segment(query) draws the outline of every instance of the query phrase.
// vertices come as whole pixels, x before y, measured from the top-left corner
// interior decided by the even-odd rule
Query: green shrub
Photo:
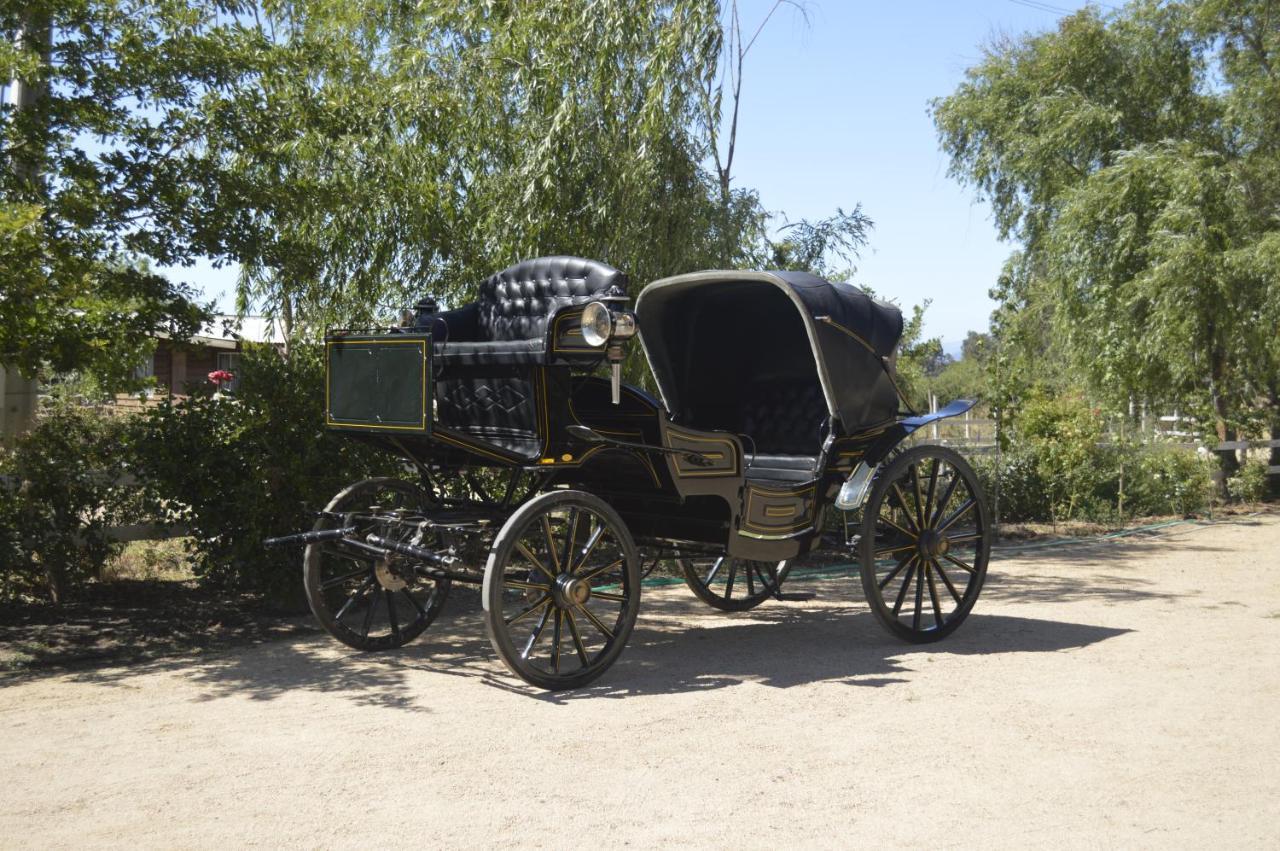
[[[1128,513],[1133,516],[1180,514],[1185,516],[1205,509],[1209,506],[1213,492],[1212,474],[1215,466],[1211,459],[1204,457],[1192,450],[1163,447],[1154,447],[1140,452],[1136,462],[1131,484],[1126,484]]]
[[[1268,494],[1268,464],[1263,461],[1251,460],[1241,466],[1237,475],[1228,479],[1227,484],[1228,493],[1233,500],[1243,502],[1257,502],[1263,500]]]
[[[125,521],[140,508],[136,487],[128,483],[127,423],[92,410],[57,404],[44,412],[31,431],[16,440],[12,451],[0,454],[0,471],[7,479],[0,491],[0,597],[11,599],[39,595],[59,603],[97,573],[114,548],[105,535],[107,528]]]
[[[1082,506],[1094,498],[1106,475],[1106,459],[1098,445],[1103,433],[1103,423],[1096,410],[1091,409],[1079,396],[1040,393],[1032,396],[1017,413],[1014,430],[1015,440],[1033,461],[1046,493],[1050,515],[1055,521],[1075,518],[1080,515]]]
[[[302,602],[298,550],[264,550],[263,538],[308,529],[318,511],[339,488],[363,476],[393,474],[403,468],[393,456],[327,431],[323,425],[323,367],[321,346],[299,346],[286,359],[269,347],[253,347],[240,359],[239,388],[234,397],[215,397],[210,386],[179,402],[166,401],[146,414],[137,425],[136,457],[154,507],[189,526],[192,569],[202,583],[261,595],[273,604],[291,608]]]
[[[974,459],[976,472],[989,501],[994,499],[998,486],[999,490],[999,512],[1001,522],[1034,522],[1048,519],[1050,515],[1048,495],[1034,457],[1028,452],[1019,448],[1004,454],[998,459],[994,456],[985,456]]]

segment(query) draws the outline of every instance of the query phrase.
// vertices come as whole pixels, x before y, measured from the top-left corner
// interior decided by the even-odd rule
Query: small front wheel
[[[617,513],[599,497],[582,491],[559,490],[543,493],[526,503],[507,520],[494,541],[485,570],[483,593],[486,628],[495,651],[512,672],[534,686],[555,691],[582,686],[603,674],[619,657],[635,623],[640,599],[640,557],[630,533]]]
[[[985,579],[991,544],[990,522],[985,499],[973,468],[956,452],[946,447],[923,445],[906,450],[891,461],[878,476],[864,508],[860,552],[862,582],[869,606],[890,633],[917,644],[939,640],[958,628],[974,606]]]
[[[773,563],[747,560],[724,555],[709,557],[677,557],[675,561],[682,571],[686,584],[697,597],[711,607],[728,612],[740,612],[753,609],[771,597],[777,597],[790,569],[789,561]]]
[[[450,587],[449,579],[431,577],[426,566],[398,553],[380,557],[338,541],[308,545],[304,557],[304,585],[309,605],[320,624],[332,637],[358,650],[386,650],[400,647],[420,635],[434,620],[446,601]],[[388,478],[376,478],[359,481],[336,494],[314,526],[314,531],[342,528],[355,528],[350,537],[358,541],[371,534],[419,546],[440,546],[433,533],[425,542],[419,525],[432,505],[425,491],[410,482]]]

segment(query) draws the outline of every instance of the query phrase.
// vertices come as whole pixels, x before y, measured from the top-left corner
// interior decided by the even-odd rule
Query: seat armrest
[[[436,343],[461,342],[476,342],[478,326],[478,304],[473,302],[456,309],[430,314],[420,314],[417,319],[418,329],[429,331]]]

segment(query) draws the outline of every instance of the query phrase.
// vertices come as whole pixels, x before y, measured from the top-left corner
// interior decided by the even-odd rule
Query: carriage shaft
[[[263,540],[263,546],[267,547],[305,545],[338,540],[342,539],[356,531],[356,527],[348,527],[339,529],[310,531],[284,536],[268,538]]]

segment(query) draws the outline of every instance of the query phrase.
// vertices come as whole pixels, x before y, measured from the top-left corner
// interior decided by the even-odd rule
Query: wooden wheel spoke
[[[367,639],[373,622],[373,617],[379,597],[381,597],[375,592],[370,597],[369,607],[366,612],[365,618],[362,627],[363,638]]]
[[[942,568],[940,563],[935,560],[933,566],[938,575],[942,580],[945,587],[958,605],[962,602],[962,598],[949,577]]]
[[[591,597],[594,599],[600,599],[609,601],[622,603],[626,602],[628,598],[626,595],[616,594],[608,592],[592,591]]]
[[[939,533],[944,532],[962,517],[977,505],[976,499],[970,497],[954,512],[936,528]]]
[[[893,613],[895,617],[899,615],[916,569],[915,561],[913,558],[908,569],[902,585],[899,591],[893,607]]]
[[[417,611],[420,617],[426,618],[427,614],[425,609],[411,593],[408,588],[403,588],[400,592],[406,596]]]
[[[729,572],[727,578],[726,590],[724,595],[726,599],[732,598],[732,592],[738,563],[738,559],[732,558],[730,562]]]
[[[572,609],[565,610],[568,621],[571,635],[580,660],[584,668],[590,666],[590,661],[584,644],[581,638],[579,630]]]
[[[918,537],[916,532],[904,528],[889,518],[882,515],[878,518],[878,522],[884,523],[899,532],[914,542]]]
[[[915,498],[916,527],[919,531],[925,528],[925,522],[926,516],[924,511],[922,487],[919,474],[919,464],[912,464],[910,468],[912,481],[913,491]]]
[[[510,618],[505,620],[505,623],[508,627],[526,617],[549,603],[551,599],[550,594],[545,594],[542,598],[537,601]]]
[[[554,582],[556,577],[528,548],[523,541],[517,541],[515,547],[522,557],[528,561],[537,569],[545,575],[550,581]]]
[[[884,579],[879,582],[879,587],[882,591],[906,566],[914,564],[919,555],[914,555],[905,561],[899,563]]]
[[[503,578],[503,586],[519,589],[541,591],[546,592],[549,587],[546,583],[538,583],[521,580]]]
[[[944,558],[963,570],[970,574],[974,574],[974,568],[970,565],[956,558],[948,553],[949,554],[944,554]]]
[[[593,625],[598,630],[605,636],[608,641],[614,640],[614,633],[607,627],[600,620],[586,605],[580,604],[578,607]]]
[[[758,563],[753,565],[753,569],[761,580],[765,590],[777,590],[778,584],[776,577],[776,567],[772,566],[764,567]]]
[[[933,501],[936,494],[936,488],[941,465],[941,460],[937,458],[932,458],[929,480],[924,505],[922,509],[922,517],[926,520],[931,519],[933,510]]]
[[[580,575],[579,578],[588,582],[602,574],[622,566],[625,562],[625,558],[620,558],[602,567],[593,569],[588,573]]]
[[[551,557],[556,574],[562,573],[563,568],[559,560],[558,549],[550,520],[549,514],[542,514],[541,521],[546,540],[547,550]],[[556,575],[551,575],[553,581]]]
[[[607,527],[601,522],[590,535],[586,544],[576,560],[574,570],[587,563],[605,532]]]
[[[715,561],[705,580],[703,582],[704,585],[709,586],[714,578],[717,574],[725,561],[725,557],[718,557]]]
[[[917,535],[919,530],[918,519],[915,515],[919,512],[913,512],[907,503],[906,498],[897,482],[894,482],[889,493],[895,497],[911,530],[906,530],[886,518],[882,517],[882,519],[909,535]]]
[[[340,621],[343,616],[347,613],[356,602],[364,596],[376,580],[371,574],[362,585],[354,592],[350,595],[334,616],[335,622]]]
[[[875,550],[872,557],[876,558],[880,558],[898,553],[917,549],[917,545],[914,543],[886,549]]]
[[[388,618],[391,631],[394,636],[398,637],[400,632],[400,628],[393,595],[390,589],[384,588],[384,596],[385,602],[388,612]]]
[[[522,652],[522,658],[527,659],[544,630],[549,618],[552,608],[546,607],[538,624],[530,636]]]
[[[755,596],[755,586],[753,574],[754,572],[754,566],[752,563],[748,562],[745,569],[748,591],[748,596]]]
[[[569,508],[569,518],[566,524],[567,528],[566,534],[564,558],[562,564],[562,569],[566,572],[573,573],[573,552],[579,518],[579,510],[575,507]]]
[[[935,527],[950,501],[955,491],[961,480],[959,472],[953,469],[953,475],[938,502],[933,515],[930,519],[930,526]]]
[[[936,625],[939,628],[943,626],[944,621],[937,591],[936,582],[933,575],[933,563],[925,565],[927,582]]]
[[[563,614],[561,610],[555,609],[554,617],[552,657],[552,662],[555,673],[560,674],[560,653],[562,638],[562,628]]]
[[[365,566],[359,569],[341,576],[331,578],[321,583],[321,590],[328,590],[334,587],[344,584],[357,577],[370,575],[370,569]]]
[[[912,623],[912,629],[918,631],[920,627],[920,622],[923,606],[924,577],[927,570],[927,564],[922,561],[917,570],[916,583],[915,604]]]

